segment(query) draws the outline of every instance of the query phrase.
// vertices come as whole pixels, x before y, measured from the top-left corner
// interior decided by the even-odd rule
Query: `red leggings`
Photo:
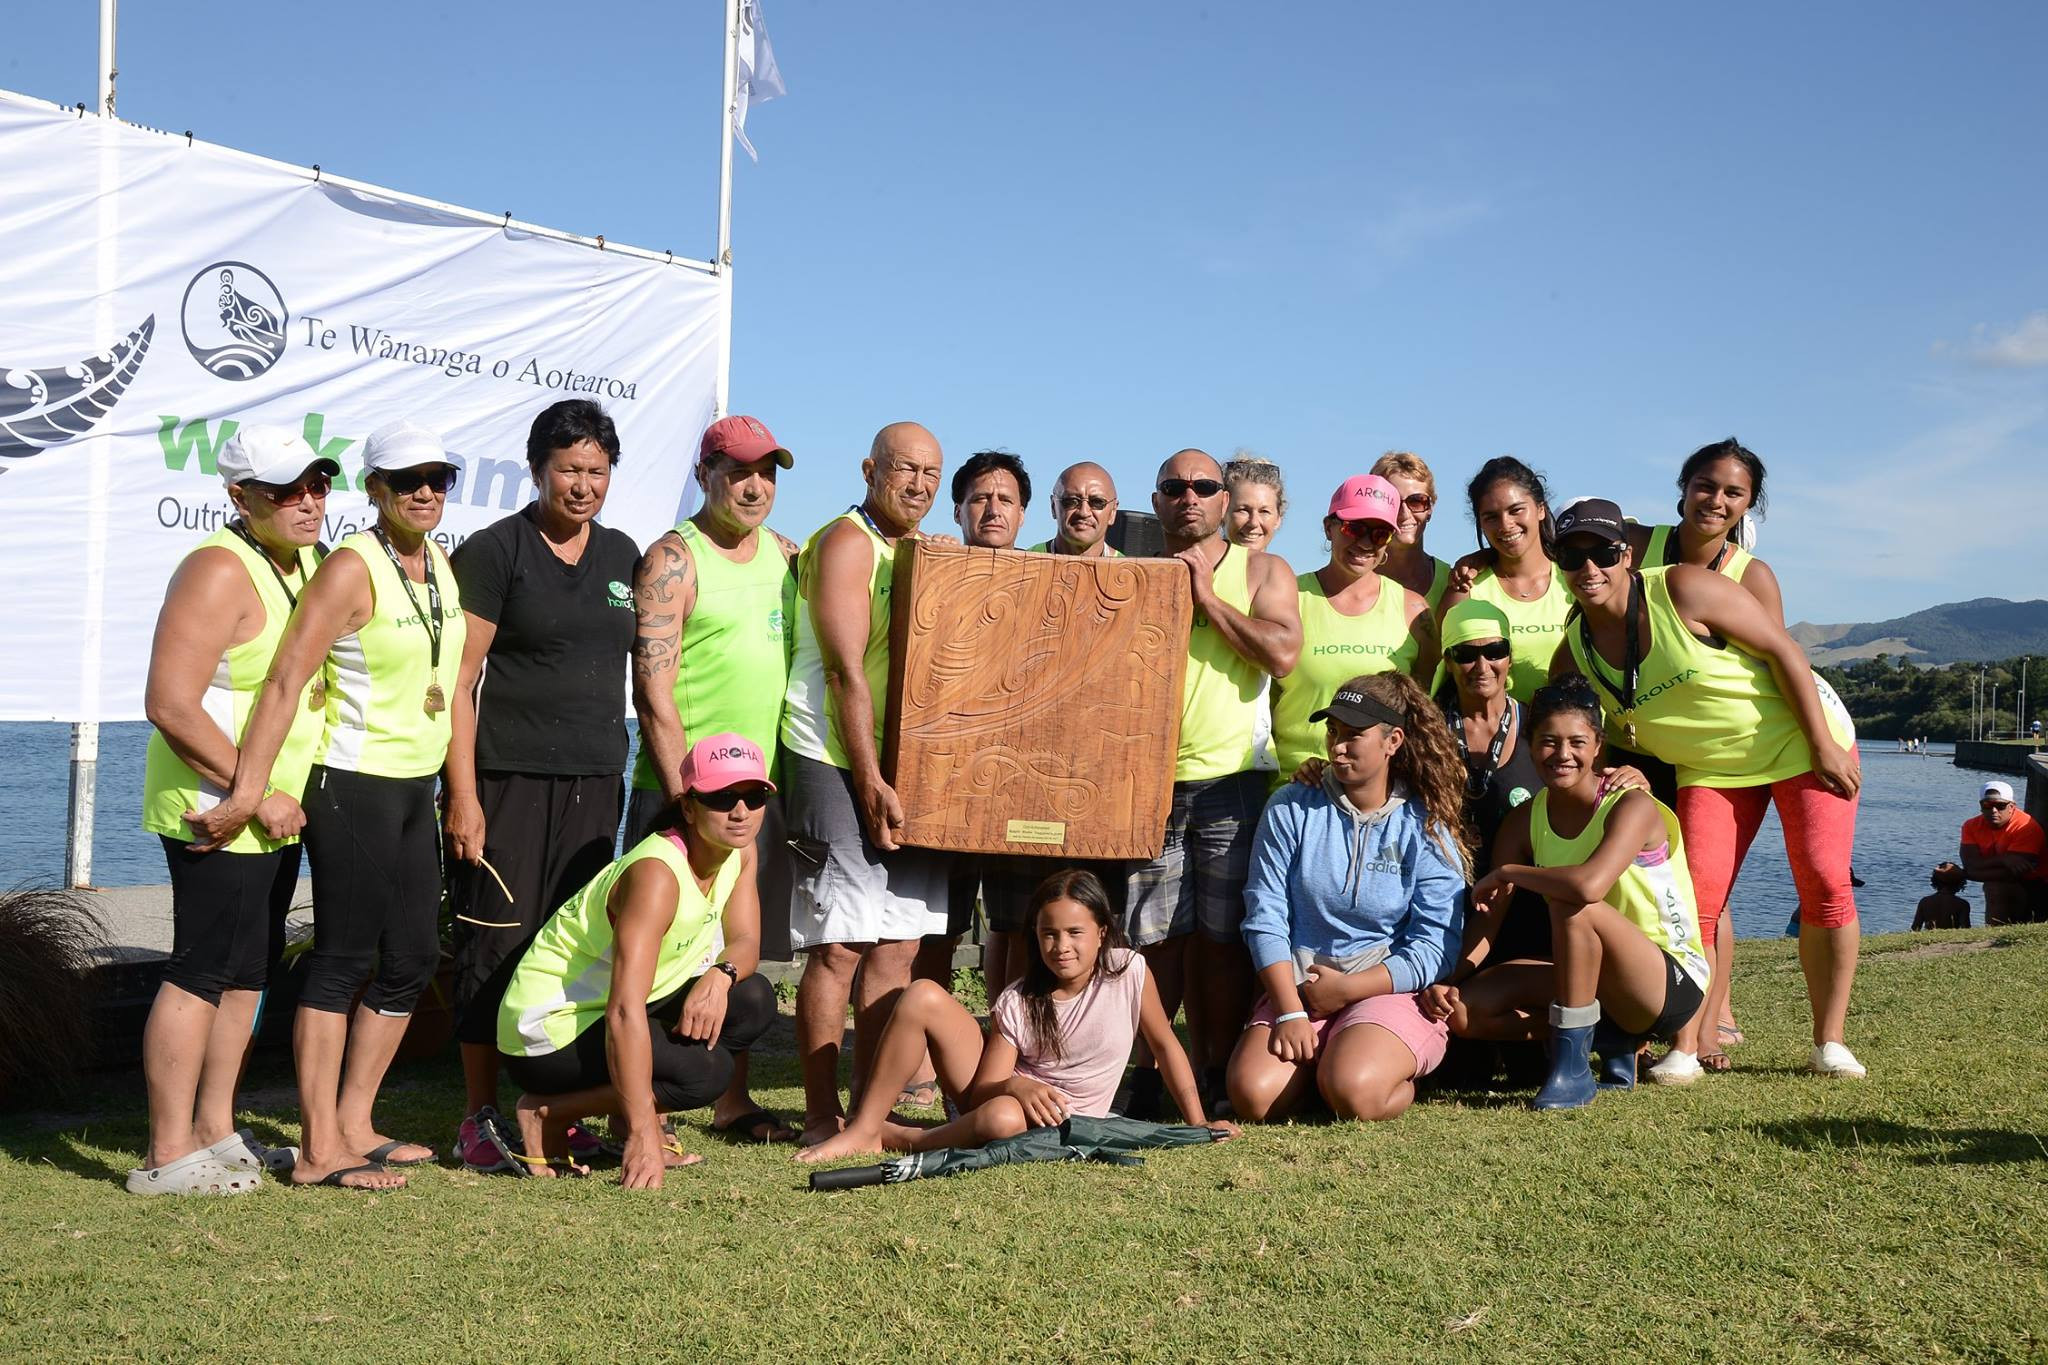
[[[1803,924],[1829,928],[1845,926],[1857,918],[1850,871],[1858,800],[1843,798],[1828,790],[1810,772],[1766,785],[1737,788],[1682,787],[1678,792],[1675,807],[1686,847],[1703,942],[1712,946],[1734,881],[1770,804],[1777,805]]]

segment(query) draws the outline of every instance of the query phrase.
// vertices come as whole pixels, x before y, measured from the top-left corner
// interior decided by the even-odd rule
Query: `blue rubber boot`
[[[1590,1067],[1590,1053],[1593,1033],[1601,1015],[1598,1003],[1580,1007],[1563,1007],[1553,1002],[1550,1008],[1552,1031],[1552,1073],[1534,1097],[1533,1106],[1539,1110],[1579,1108],[1590,1104],[1599,1091]]]
[[[1597,1088],[1604,1090],[1634,1090],[1637,1080],[1637,1043],[1604,1017],[1595,1027],[1592,1044],[1593,1050],[1599,1059]]]

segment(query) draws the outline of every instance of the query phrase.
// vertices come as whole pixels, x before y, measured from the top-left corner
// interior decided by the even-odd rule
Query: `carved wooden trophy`
[[[894,565],[891,655],[884,770],[905,807],[907,844],[957,851],[1149,861],[1160,853],[1170,805],[1192,608],[1185,566],[1170,560],[1091,558],[971,548],[906,539],[899,546]]]

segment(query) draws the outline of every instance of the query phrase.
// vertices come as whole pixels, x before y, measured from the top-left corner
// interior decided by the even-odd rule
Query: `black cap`
[[[1358,729],[1380,724],[1405,728],[1408,723],[1405,715],[1375,698],[1355,689],[1341,687],[1334,695],[1329,704],[1313,713],[1308,719],[1313,723],[1334,719]]]
[[[1586,498],[1576,501],[1554,515],[1554,531],[1557,539],[1580,533],[1593,535],[1605,541],[1617,543],[1626,542],[1627,526],[1619,507],[1610,500],[1595,498]]]

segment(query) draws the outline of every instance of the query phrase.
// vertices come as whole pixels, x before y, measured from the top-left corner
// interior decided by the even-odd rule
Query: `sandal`
[[[942,1092],[935,1078],[905,1087],[899,1094],[893,1108],[933,1108],[941,1102]]]
[[[330,1187],[367,1193],[384,1193],[403,1188],[403,1184],[390,1187],[377,1187],[346,1184],[346,1177],[358,1174],[380,1174],[386,1172],[387,1167],[379,1162],[370,1161],[357,1165],[332,1171],[317,1181],[289,1181],[295,1188]]]
[[[149,1196],[172,1194],[195,1195],[230,1195],[254,1192],[261,1184],[261,1172],[230,1167],[215,1157],[210,1148],[203,1148],[176,1161],[154,1168],[139,1168],[130,1171],[125,1188],[132,1194]]]
[[[432,1164],[438,1159],[438,1154],[425,1144],[413,1143],[402,1140],[390,1140],[363,1154],[367,1161],[391,1167],[411,1167]],[[416,1146],[426,1150],[428,1155],[400,1160],[391,1158],[392,1152],[406,1146]]]
[[[1719,1050],[1699,1053],[1698,1062],[1704,1072],[1716,1074],[1727,1073],[1732,1069],[1732,1062],[1725,1052]]]
[[[524,1178],[533,1178],[533,1167],[545,1167],[567,1176],[588,1176],[591,1168],[578,1163],[572,1158],[549,1158],[544,1156],[532,1157],[519,1153],[514,1153],[512,1171],[514,1175]]]
[[[757,1108],[722,1124],[713,1123],[709,1128],[712,1133],[729,1141],[768,1144],[784,1144],[796,1142],[800,1134],[772,1111],[762,1108]]]
[[[1740,1028],[1726,1023],[1720,1023],[1717,1027],[1719,1042],[1723,1050],[1739,1046],[1746,1042],[1746,1037]]]

